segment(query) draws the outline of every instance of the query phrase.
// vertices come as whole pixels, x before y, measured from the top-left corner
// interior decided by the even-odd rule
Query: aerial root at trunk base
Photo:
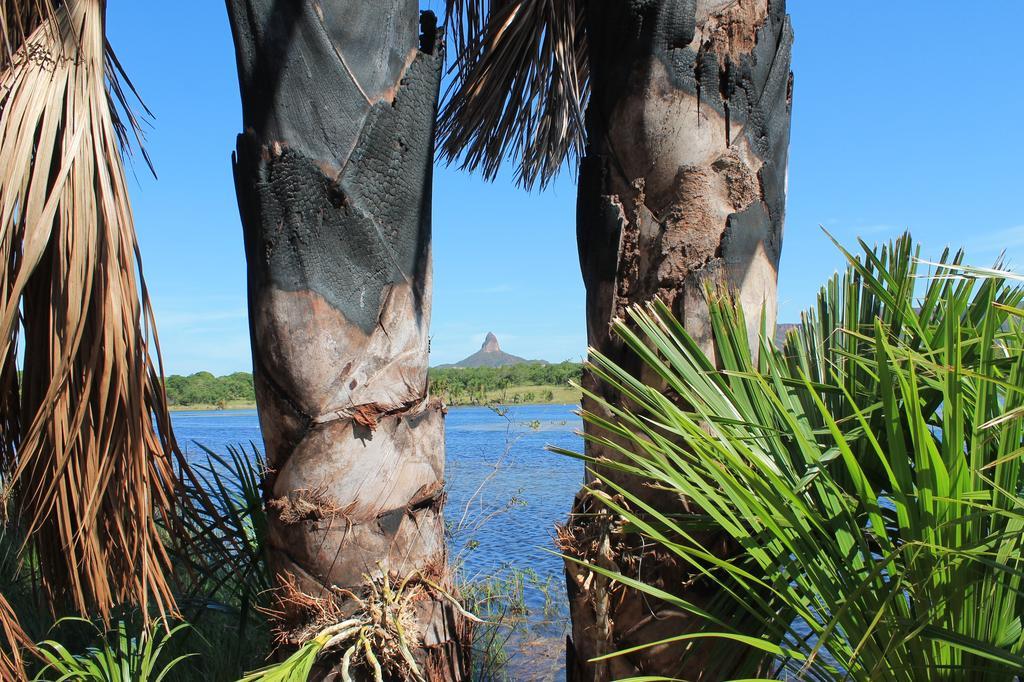
[[[459,634],[466,642],[472,635],[472,624],[483,622],[463,609],[450,591],[416,570],[403,578],[386,571],[376,576],[364,575],[364,583],[360,589],[326,588],[324,596],[312,596],[301,591],[295,578],[289,574],[282,578],[276,597],[279,610],[269,614],[279,622],[275,633],[280,646],[298,649],[288,659],[247,679],[252,682],[263,679],[261,674],[282,667],[309,670],[313,679],[339,679],[345,682],[369,678],[379,682],[386,680],[411,680],[417,682],[433,682],[437,677],[431,670],[431,650],[423,626],[422,607],[431,603],[445,603],[458,614],[466,632]],[[417,651],[427,651],[426,661],[417,660]]]

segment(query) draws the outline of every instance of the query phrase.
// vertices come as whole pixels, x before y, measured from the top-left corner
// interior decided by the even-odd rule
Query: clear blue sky
[[[984,12],[968,11],[961,1],[912,2],[789,0],[796,36],[793,66],[796,76],[786,229],[780,276],[780,320],[791,321],[812,301],[818,286],[843,263],[818,227],[824,225],[846,244],[859,235],[870,241],[886,240],[908,227],[933,255],[945,245],[966,246],[970,261],[988,265],[1003,248],[1017,267],[1024,263],[1024,204],[1017,200],[1024,187],[1024,139],[1012,122],[1023,118],[1024,88],[1020,87],[1024,59],[1019,48],[1024,6],[1014,0],[986,3]],[[188,373],[205,369],[218,374],[250,369],[242,241],[230,169],[230,156],[241,121],[231,41],[222,1],[188,0],[166,3],[119,1],[109,3],[110,40],[156,118],[147,145],[160,177],[156,181],[137,163],[133,197],[147,280],[152,292],[167,373]],[[455,361],[477,350],[487,331],[495,331],[506,351],[530,358],[580,359],[586,349],[583,298],[575,244],[575,181],[567,172],[546,193],[524,193],[507,176],[489,184],[454,169],[436,168],[434,201],[435,299],[431,364]]]

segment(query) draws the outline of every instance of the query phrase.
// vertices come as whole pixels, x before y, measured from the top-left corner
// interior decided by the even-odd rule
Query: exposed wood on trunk
[[[640,372],[641,367],[610,334],[610,323],[630,305],[661,296],[709,355],[713,355],[704,287],[725,285],[737,291],[755,341],[763,313],[770,333],[775,324],[777,268],[782,239],[792,84],[790,66],[792,31],[782,0],[653,0],[646,2],[591,0],[586,9],[593,91],[587,115],[588,150],[580,171],[577,224],[581,266],[587,291],[588,343],[627,368]],[[693,629],[693,618],[567,563],[573,622],[570,679],[604,681],[643,673],[697,680],[714,680],[743,671],[730,670],[730,656],[712,654],[708,644],[663,646],[603,663],[588,663],[590,658]],[[641,579],[704,605],[713,596],[678,563],[624,534],[583,493],[566,534],[570,552]],[[637,481],[607,473],[667,511],[689,512],[684,501],[639,486]],[[587,386],[615,403],[619,396],[587,376]],[[614,457],[614,453],[588,442],[588,455]],[[584,408],[597,409],[585,399]]]
[[[432,13],[422,15],[422,36],[417,26],[418,10],[414,0],[227,0],[239,66],[245,132],[238,138],[235,175],[246,245],[254,378],[270,473],[264,482],[270,517],[270,561],[274,570],[311,598],[336,598],[339,588],[357,593],[367,576],[420,574],[444,585],[449,581],[443,523],[444,438],[442,406],[427,391],[428,334],[431,298],[430,210],[434,122],[442,62],[441,42]],[[462,679],[466,674],[462,620],[450,603],[425,590],[417,611],[423,639],[414,654],[430,679]],[[296,633],[310,624],[284,609]]]

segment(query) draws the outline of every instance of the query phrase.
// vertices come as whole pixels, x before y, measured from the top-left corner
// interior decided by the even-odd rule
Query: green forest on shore
[[[578,402],[580,398],[579,391],[569,385],[570,381],[579,381],[582,373],[582,364],[567,361],[555,364],[537,363],[522,363],[500,367],[460,368],[456,367],[432,368],[430,374],[432,392],[450,405],[478,405],[494,403],[559,404]]]
[[[247,372],[237,372],[223,376],[216,376],[206,370],[189,375],[169,375],[165,381],[168,403],[173,407],[196,407],[218,408],[237,407],[255,405],[255,394],[252,374]]]
[[[478,405],[494,403],[518,403],[527,404],[566,403],[579,402],[579,391],[569,385],[569,381],[578,381],[582,372],[582,364],[569,361],[555,364],[537,363],[524,363],[502,367],[457,368],[453,367],[430,369],[432,392],[450,405]],[[255,397],[252,373],[238,372],[223,376],[216,376],[206,370],[189,375],[169,375],[166,380],[168,401],[172,408],[207,409],[221,409],[255,407]]]

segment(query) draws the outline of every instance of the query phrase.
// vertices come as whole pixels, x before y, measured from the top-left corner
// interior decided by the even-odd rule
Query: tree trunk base
[[[715,612],[717,589],[668,550],[647,542],[639,534],[625,532],[622,519],[599,502],[590,491],[603,489],[596,482],[578,494],[568,525],[559,533],[559,548],[572,559],[565,562],[568,593],[573,620],[571,637],[567,638],[567,682],[602,682],[645,675],[657,675],[697,682],[708,682],[755,675],[759,669],[750,669],[728,653],[735,645],[724,641],[708,640],[663,644],[595,663],[592,659],[633,647],[703,630],[705,621],[691,613],[609,579],[577,561],[626,576],[674,595],[678,594],[699,607]],[[721,556],[728,556],[735,551],[719,534],[707,534],[703,546]],[[743,614],[723,614],[723,618],[742,629]],[[678,513],[686,513],[680,503]],[[621,496],[616,502],[626,505]]]

